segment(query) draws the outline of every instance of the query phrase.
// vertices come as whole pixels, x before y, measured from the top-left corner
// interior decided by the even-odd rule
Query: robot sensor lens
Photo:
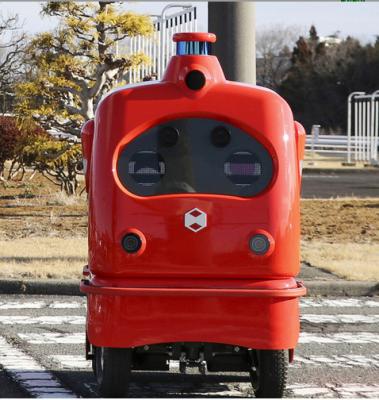
[[[129,253],[134,253],[138,251],[141,247],[142,246],[142,242],[139,236],[133,233],[132,233],[125,235],[122,241],[122,245],[125,251]]]
[[[270,247],[270,243],[268,238],[264,235],[262,234],[256,234],[251,238],[250,243],[250,248],[255,254],[260,255],[264,255],[268,251]]]
[[[231,139],[231,136],[229,131],[224,127],[220,126],[213,129],[211,133],[211,140],[214,146],[219,147],[226,147],[229,143]]]
[[[188,88],[192,90],[199,90],[203,88],[206,82],[206,79],[204,75],[201,71],[196,70],[192,70],[186,75],[185,82]]]
[[[164,146],[167,147],[173,147],[178,142],[179,136],[179,132],[176,128],[172,127],[163,127],[159,132],[159,143]]]

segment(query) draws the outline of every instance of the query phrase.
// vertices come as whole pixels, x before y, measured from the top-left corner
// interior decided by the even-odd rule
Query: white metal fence
[[[378,153],[379,139],[379,90],[370,95],[363,92],[354,92],[349,95],[348,100],[347,135],[325,135],[321,134],[320,125],[312,125],[311,135],[307,135],[306,142],[306,151],[313,153],[321,153],[341,156],[349,163],[360,161],[374,165],[378,164],[379,157]]]
[[[148,57],[150,61],[137,67],[131,69],[129,76],[128,83],[135,83],[152,77],[156,79],[161,79],[163,74],[170,59],[176,52],[176,47],[172,40],[173,33],[182,32],[197,32],[197,12],[196,7],[188,5],[179,5],[171,4],[165,8],[160,16],[155,16],[155,20],[153,24],[154,28],[154,33],[150,36],[136,36],[129,39],[130,54],[143,53]],[[165,15],[169,8],[180,7],[184,9],[168,16]]]
[[[348,146],[348,162],[355,161],[362,161],[373,164],[378,164],[379,127],[379,89],[370,95],[363,92],[354,92],[349,95],[348,100],[348,130],[347,134]]]

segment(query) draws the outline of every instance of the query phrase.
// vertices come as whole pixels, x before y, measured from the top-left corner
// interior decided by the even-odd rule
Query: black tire
[[[101,397],[109,397],[114,398],[125,397],[127,394],[131,375],[132,359],[132,354],[131,349],[127,349],[96,347],[95,354],[95,359],[93,363],[96,373],[95,373]]]
[[[252,357],[252,365],[251,378],[254,391],[255,397],[260,398],[279,398],[283,397],[286,385],[288,362],[285,350],[254,350]]]
[[[92,369],[95,376],[96,378],[96,347],[94,346],[92,346],[93,352],[92,365]]]

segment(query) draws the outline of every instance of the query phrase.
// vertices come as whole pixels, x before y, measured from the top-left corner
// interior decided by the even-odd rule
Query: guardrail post
[[[315,144],[317,144],[319,139],[319,135],[320,127],[322,126],[314,124],[311,129],[311,150],[312,158],[314,158],[315,150]]]
[[[351,162],[351,144],[352,128],[351,124],[352,110],[352,105],[353,97],[357,95],[363,95],[366,93],[364,92],[360,92],[356,91],[358,92],[353,92],[349,94],[348,99],[348,111],[347,109],[348,114],[347,119],[348,119],[347,124],[347,161],[349,165]],[[355,110],[354,115],[355,128],[354,132],[356,136],[357,128],[357,117],[356,112],[357,107],[354,107]]]
[[[371,115],[370,138],[370,145],[371,149],[370,160],[371,164],[375,164],[378,165],[378,145],[379,129],[378,125],[379,115],[379,102],[375,100],[379,98],[379,90],[376,90],[371,96],[370,105],[371,103]]]

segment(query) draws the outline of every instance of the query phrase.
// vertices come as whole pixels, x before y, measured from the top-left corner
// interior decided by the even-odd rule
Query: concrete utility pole
[[[214,53],[218,58],[223,68],[225,75],[228,80],[238,81],[252,84],[256,83],[255,33],[255,3],[251,1],[223,2],[210,2],[208,4],[208,31],[217,34],[217,41],[214,45]]]

